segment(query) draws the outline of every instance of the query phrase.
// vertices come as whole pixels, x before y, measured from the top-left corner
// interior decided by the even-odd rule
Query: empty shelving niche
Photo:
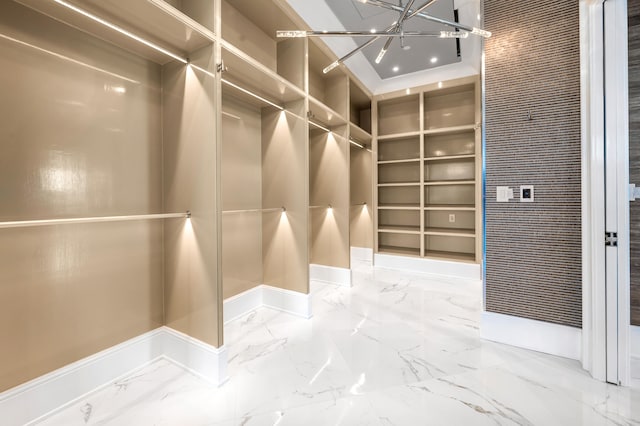
[[[374,136],[374,150],[377,155],[376,181],[377,189],[375,224],[377,240],[375,245],[378,253],[399,254],[480,263],[480,216],[481,192],[480,183],[481,159],[479,123],[480,119],[478,83],[474,76],[377,96],[374,100],[374,119],[377,132]]]

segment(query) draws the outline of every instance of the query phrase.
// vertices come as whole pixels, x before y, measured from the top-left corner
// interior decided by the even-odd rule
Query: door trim
[[[605,140],[615,148],[608,152],[615,153],[614,167],[617,183],[613,202],[616,208],[617,229],[618,235],[617,264],[618,384],[630,385],[630,277],[629,240],[628,147],[628,89],[627,0],[580,0],[581,76],[582,168],[582,194],[583,325],[582,360],[583,367],[599,380],[606,381],[606,280],[604,236],[605,220],[604,178],[605,174]],[[604,79],[605,54],[608,78]],[[607,94],[605,106],[605,85]],[[604,27],[612,29],[605,32]],[[605,110],[608,118],[605,122]]]
[[[604,63],[603,0],[580,0],[581,87],[582,191],[582,279],[583,283],[582,296],[582,365],[595,378],[602,381],[606,380],[606,337],[605,260],[604,231],[605,221],[604,198],[604,104]]]
[[[606,100],[605,104],[606,118],[605,125],[606,143],[616,151],[615,158],[616,188],[615,192],[616,216],[618,236],[617,263],[617,282],[618,374],[618,384],[629,385],[630,380],[630,238],[629,197],[629,172],[628,75],[628,43],[627,0],[609,0],[604,2],[605,14],[605,30],[604,34],[606,74],[605,83]]]

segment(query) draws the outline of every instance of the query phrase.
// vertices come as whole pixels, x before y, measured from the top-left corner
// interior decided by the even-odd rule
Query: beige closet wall
[[[160,67],[12,2],[0,1],[0,70],[0,221],[154,213],[162,212],[160,106]],[[0,392],[154,328],[162,324],[162,226],[160,222],[143,221],[6,229],[0,231]]]
[[[262,130],[261,109],[227,96],[223,99],[222,116],[222,201],[223,209],[231,212],[223,215],[222,221],[223,297],[228,298],[261,284],[263,280],[262,255],[262,213],[258,211],[232,212],[236,210],[262,209]],[[280,212],[268,212],[264,215],[280,217]]]
[[[166,325],[211,345],[218,346],[222,344],[220,299],[220,254],[218,238],[217,188],[218,172],[216,133],[215,63],[213,47],[207,47],[190,55],[191,62],[206,73],[193,67],[174,62],[163,66],[163,100],[164,176],[165,210],[178,212],[190,210],[192,215],[190,220],[165,222],[165,271],[164,304]]]
[[[311,248],[310,263],[343,268],[350,268],[349,245],[349,212],[350,208],[349,189],[349,143],[346,137],[346,126],[331,133],[327,133],[321,130],[312,130],[309,137],[310,155],[310,188]]]
[[[350,245],[354,247],[369,248],[373,248],[373,232],[372,167],[373,155],[370,151],[356,147],[352,145],[350,151],[350,196],[351,200],[350,219]]]
[[[262,145],[263,175],[262,198],[264,207],[285,207],[287,211],[282,214],[263,216],[263,235],[264,283],[274,286],[308,294],[308,263],[308,201],[309,197],[308,176],[308,145],[307,138],[308,126],[304,118],[306,109],[305,102],[301,100],[292,103],[287,106],[292,113],[283,112],[273,109],[262,111]]]

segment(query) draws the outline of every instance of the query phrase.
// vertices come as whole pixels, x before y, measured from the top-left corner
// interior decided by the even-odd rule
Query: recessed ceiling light
[[[438,84],[438,88],[442,88],[443,84],[442,81],[439,81]]]
[[[437,62],[438,60],[438,58],[436,57],[431,57],[430,62],[433,64]]]
[[[397,72],[399,71],[399,67],[398,66],[394,66],[392,69],[393,72]]]
[[[374,28],[373,28],[369,31],[372,33],[376,33],[378,31]]]

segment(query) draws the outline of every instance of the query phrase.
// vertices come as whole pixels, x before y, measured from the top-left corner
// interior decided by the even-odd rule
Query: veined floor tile
[[[167,360],[161,360],[85,397],[43,421],[44,425],[137,425],[279,426],[370,425],[374,426],[441,425],[640,425],[640,391],[612,386],[591,379],[578,362],[482,340],[479,336],[479,320],[481,311],[481,286],[479,282],[380,269],[359,265],[353,269],[353,288],[311,282],[313,318],[307,320],[269,309],[252,312],[225,325],[225,345],[228,351],[230,380],[218,390]],[[632,367],[640,372],[640,361],[634,360]]]

